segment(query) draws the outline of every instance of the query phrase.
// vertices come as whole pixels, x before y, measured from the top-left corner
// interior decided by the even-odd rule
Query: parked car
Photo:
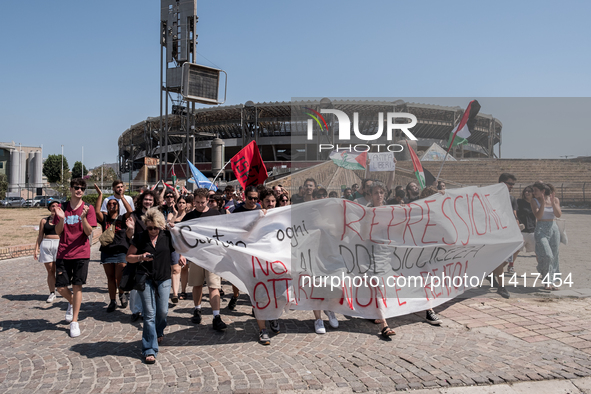
[[[34,198],[34,207],[46,207],[49,203],[50,202],[56,199],[60,199],[56,196],[38,196]]]
[[[20,207],[24,206],[25,202],[24,198],[20,197],[6,197],[5,199],[0,201],[0,205],[4,207]]]
[[[23,207],[32,207],[34,204],[34,200],[32,199],[27,199],[23,205]]]

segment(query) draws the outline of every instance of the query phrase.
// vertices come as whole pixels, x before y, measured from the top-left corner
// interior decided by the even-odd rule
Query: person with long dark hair
[[[524,241],[524,245],[521,251],[530,252],[535,252],[535,238],[534,234],[537,220],[531,208],[531,204],[533,197],[533,186],[528,186],[523,189],[522,194],[520,199],[517,199],[517,217],[521,225],[523,225],[523,230],[521,231]],[[509,263],[507,271],[509,273],[515,273],[514,265],[514,261]]]
[[[101,253],[101,263],[104,269],[107,279],[110,302],[106,309],[108,313],[113,312],[117,308],[116,300],[117,290],[123,274],[123,270],[126,264],[126,254],[129,247],[130,238],[127,232],[126,220],[131,215],[132,209],[126,198],[117,199],[113,198],[107,199],[107,214],[100,211],[103,194],[99,186],[95,182],[94,186],[98,194],[98,197],[95,204],[96,219],[102,228],[104,234],[111,226],[115,226],[114,232],[114,236],[111,243],[107,245],[101,245],[100,249]],[[129,294],[124,292],[120,292],[119,296],[122,309],[128,306]],[[120,211],[119,204],[121,201],[125,207],[126,211],[125,215],[120,215]]]
[[[560,218],[562,214],[559,200],[549,186],[541,182],[536,182],[533,186],[533,194],[534,198],[531,204],[532,211],[537,221],[534,233],[535,241],[535,250],[538,261],[537,269],[546,283],[545,290],[558,290],[554,285],[556,279],[560,278],[559,255],[560,234],[555,219]]]
[[[50,202],[47,208],[50,212],[50,215],[46,218],[42,219],[39,226],[39,232],[34,253],[34,259],[44,264],[47,271],[47,282],[50,293],[46,301],[46,302],[51,303],[55,300],[56,296],[55,295],[55,266],[56,258],[60,237],[56,234],[54,221],[56,208],[60,207],[60,202],[55,200]]]

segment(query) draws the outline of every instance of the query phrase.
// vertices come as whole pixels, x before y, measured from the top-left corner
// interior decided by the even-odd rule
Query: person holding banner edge
[[[214,317],[212,325],[213,329],[219,331],[226,329],[227,325],[222,321],[220,313],[220,301],[221,278],[213,273],[204,269],[194,263],[190,265],[188,277],[188,285],[193,287],[192,290],[194,306],[192,321],[195,324],[201,324],[202,318],[201,301],[204,281],[206,280],[209,290],[209,297],[213,315]],[[194,193],[194,210],[186,215],[181,222],[198,218],[210,216],[219,215],[219,211],[213,209],[209,209],[208,205],[209,195],[209,190],[204,188],[199,188]]]
[[[514,263],[514,260],[518,253],[518,251],[509,257],[508,261],[503,262],[502,264],[493,271],[493,281],[492,286],[497,288],[497,293],[502,297],[507,299],[510,298],[510,294],[506,288],[504,282],[501,278],[504,274],[504,267],[510,263]],[[510,193],[517,180],[513,174],[507,173],[502,173],[499,177],[499,183],[504,183],[507,187]],[[517,217],[517,202],[516,197],[510,196],[510,202],[515,219],[519,225],[519,221]]]

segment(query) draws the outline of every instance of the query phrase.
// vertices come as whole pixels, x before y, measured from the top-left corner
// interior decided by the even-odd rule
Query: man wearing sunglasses
[[[254,210],[261,209],[260,205],[257,203],[259,199],[259,194],[257,188],[254,186],[247,186],[245,190],[245,200],[243,204],[239,205],[233,210],[232,214],[251,211]],[[233,295],[230,300],[227,306],[228,310],[234,310],[236,306],[239,295],[239,289],[233,285]]]
[[[102,203],[100,211],[104,213],[108,213],[107,204],[109,200],[116,199],[119,203],[119,215],[125,215],[127,212],[124,205],[121,201],[122,198],[125,198],[129,204],[133,212],[135,209],[133,199],[130,195],[125,195],[125,184],[120,180],[116,180],[112,182],[112,187],[114,195],[104,199]]]
[[[189,264],[188,285],[192,287],[192,291],[194,307],[192,322],[196,324],[200,324],[202,319],[201,301],[204,281],[206,281],[209,289],[209,298],[214,317],[212,326],[214,330],[220,331],[226,329],[227,325],[222,321],[220,313],[220,301],[221,278],[217,275],[201,267],[194,263]],[[208,189],[200,188],[194,192],[194,198],[193,203],[195,209],[185,215],[181,222],[193,219],[204,217],[219,215],[219,210],[208,208],[209,193]]]
[[[257,203],[259,199],[259,194],[257,188],[254,186],[248,186],[245,191],[245,199],[244,203],[236,207],[232,213],[236,213],[245,212],[253,210],[260,209],[260,205]]]
[[[86,283],[90,254],[90,246],[89,237],[92,232],[92,228],[97,226],[95,211],[92,205],[82,202],[82,197],[86,189],[86,182],[80,178],[75,178],[70,183],[71,200],[65,204],[64,209],[58,207],[55,212],[55,230],[60,239],[56,259],[56,289],[69,303],[66,313],[65,319],[70,325],[70,337],[76,337],[80,335],[80,329],[78,323],[78,318],[82,297],[82,286]],[[68,290],[71,284],[73,291]]]

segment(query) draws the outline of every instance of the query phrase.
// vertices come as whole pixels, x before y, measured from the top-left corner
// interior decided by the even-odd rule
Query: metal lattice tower
[[[195,30],[198,19],[196,10],[197,0],[161,0],[161,59],[160,98],[159,163],[159,178],[165,180],[169,178],[169,153],[173,154],[173,162],[185,162],[192,159],[189,154],[194,151],[194,133],[195,127],[193,114],[195,110],[195,103],[191,103],[191,110],[189,110],[189,102],[185,101],[180,93],[181,88],[182,66],[185,62],[195,63],[196,57],[197,34]],[[172,113],[181,116],[180,128],[171,128],[169,121],[169,102],[172,103]],[[170,144],[170,137],[184,138],[181,146],[180,150]]]

